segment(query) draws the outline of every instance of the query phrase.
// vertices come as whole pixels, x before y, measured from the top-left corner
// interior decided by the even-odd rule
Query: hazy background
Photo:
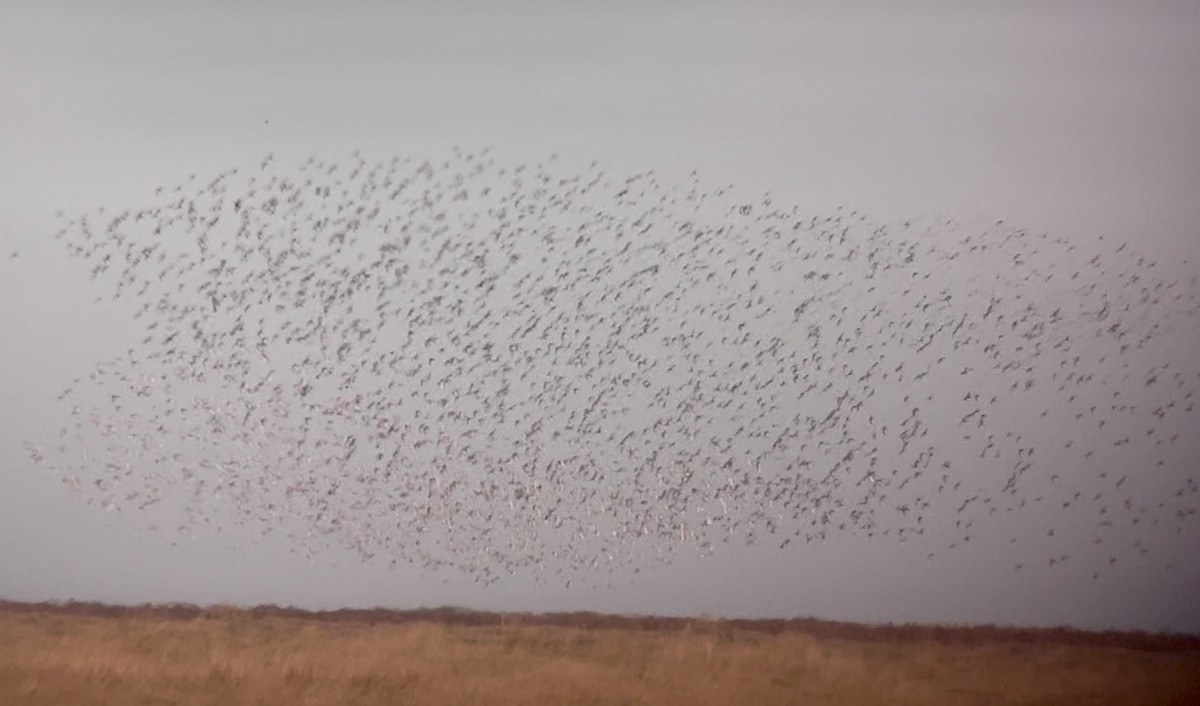
[[[204,10],[182,11],[148,3],[26,3],[6,6],[0,15],[0,420],[0,598],[273,603],[318,607],[456,605],[487,609],[795,615],[870,621],[1000,622],[1200,631],[1200,577],[1194,535],[1145,560],[1124,561],[1099,582],[1079,571],[1012,570],[1013,559],[999,543],[926,559],[927,547],[844,537],[799,551],[741,548],[620,577],[610,589],[571,589],[514,578],[484,590],[457,576],[388,569],[333,552],[306,559],[280,539],[251,544],[232,534],[140,534],[120,516],[86,506],[31,466],[20,442],[61,425],[54,402],[64,383],[131,345],[129,323],[99,304],[82,268],[55,251],[54,210],[118,209],[145,200],[155,187],[254,163],[269,151],[297,159],[314,154],[334,160],[358,148],[369,158],[443,156],[454,145],[489,146],[503,159],[538,161],[555,152],[583,162],[597,158],[616,174],[656,169],[662,180],[685,180],[690,171],[820,213],[846,204],[881,220],[935,213],[979,223],[1000,218],[1087,243],[1105,235],[1131,241],[1169,266],[1200,258],[1200,141],[1194,138],[1200,119],[1200,8],[1193,3],[1020,3],[969,10],[949,1],[908,5],[844,3],[831,10],[772,4],[569,7],[552,3],[467,4],[400,10],[369,2],[335,6],[206,4]]]

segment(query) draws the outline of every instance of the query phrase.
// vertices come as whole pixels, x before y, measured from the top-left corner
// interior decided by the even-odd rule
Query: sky
[[[1019,3],[973,10],[956,3],[799,5],[793,3],[620,5],[502,4],[204,6],[19,2],[0,25],[0,414],[0,597],[11,599],[414,607],[450,604],[481,609],[815,617],[872,622],[990,623],[1198,632],[1196,413],[1185,410],[1200,372],[1183,352],[1196,343],[1200,146],[1191,133],[1200,120],[1200,12],[1190,3]],[[88,276],[113,239],[105,225],[124,209],[147,210],[149,222],[116,226],[141,243],[182,197],[223,216],[210,257],[180,220],[163,252],[199,266],[151,285],[215,283],[227,298],[242,284],[218,265],[245,201],[280,185],[269,177],[357,189],[327,198],[370,206],[388,192],[368,175],[374,167],[446,191],[453,174],[466,174],[466,200],[444,204],[465,248],[514,259],[477,310],[413,319],[423,295],[475,281],[468,265],[395,284],[395,318],[346,360],[327,358],[336,372],[390,350],[409,355],[423,336],[486,331],[509,343],[530,313],[554,314],[553,295],[575,307],[546,329],[573,344],[592,372],[537,347],[479,368],[461,376],[447,357],[409,360],[420,375],[368,376],[287,399],[285,412],[235,443],[229,426],[189,441],[162,413],[184,425],[183,392],[278,405],[213,380],[189,388],[146,335],[227,328],[244,319],[277,334],[287,317],[195,288],[149,316],[136,316],[145,294],[112,300],[116,276]],[[380,467],[304,461],[285,440],[319,433],[292,423],[311,400],[435,399],[446,388],[502,408],[496,387],[514,373],[513,416],[544,413],[545,449],[501,433],[489,442],[447,442],[406,415],[405,462],[418,499],[387,515],[402,489]],[[254,226],[286,227],[315,244],[293,273],[333,287],[330,260],[350,267],[382,239],[377,220],[339,247],[314,222],[325,209],[309,197],[286,213],[253,211]],[[201,354],[202,366],[237,359],[246,380],[296,380],[320,372],[292,367],[315,342],[289,344],[281,334],[258,352],[221,343]],[[836,502],[864,500],[868,518],[841,516],[818,541],[805,517],[752,493],[782,485]],[[146,510],[92,482],[132,459],[95,435],[107,419],[125,427],[125,441],[165,447],[134,462],[122,488],[165,497]],[[871,455],[887,466],[950,462],[949,491],[928,477],[875,494],[857,484]],[[507,189],[551,210],[495,249],[481,239]],[[773,358],[789,348],[821,385],[811,396],[729,389],[791,368]],[[1006,352],[1024,312],[1042,323],[1021,363],[1037,387],[1014,393],[990,343]],[[631,380],[673,404],[698,380],[692,420],[659,415],[649,393],[605,392],[599,379]],[[539,176],[599,185],[567,206],[534,194]],[[326,485],[346,473],[327,507],[279,491],[304,473]],[[968,325],[969,339],[943,334],[927,348],[901,329],[910,321]],[[632,312],[675,340],[654,346],[605,320]],[[600,493],[548,473],[534,458],[598,471]],[[975,390],[1001,399],[968,439],[961,432]],[[329,325],[335,339],[374,292],[359,283]],[[402,256],[418,272],[443,266],[437,247],[421,237]],[[232,499],[179,474],[180,466],[237,479]],[[588,222],[598,256],[546,234]],[[381,219],[437,226],[424,211],[384,200]],[[623,228],[654,207],[633,259],[618,249]],[[852,385],[877,353],[893,372],[887,386]],[[736,487],[711,449],[768,479]],[[447,465],[434,451],[489,458],[490,475]],[[329,439],[367,419],[345,406],[329,413]],[[524,472],[532,484],[468,498],[463,489],[493,478],[503,487]],[[85,213],[105,247],[72,257]],[[297,293],[300,281],[279,273],[246,291]],[[413,560],[417,534],[438,542],[442,566]],[[1074,409],[1099,406],[1110,424],[1085,433]],[[713,309],[743,302],[752,339]],[[793,247],[764,235],[772,222],[812,237]],[[791,429],[769,456],[749,428]],[[64,428],[77,433],[49,464],[36,459]],[[481,414],[447,431],[487,433],[494,420]],[[913,419],[906,396],[925,402],[915,434],[897,438]],[[1014,463],[1030,462],[1015,494],[1003,482]],[[114,391],[145,407],[141,415],[115,409]],[[695,490],[696,504],[660,494],[665,486]],[[761,407],[762,413],[716,411],[724,400]],[[602,433],[571,420],[599,408]],[[867,252],[886,254],[893,266],[877,277]],[[589,333],[620,343],[621,358],[590,342]],[[684,454],[663,465],[651,440]],[[867,407],[843,412],[841,394],[860,396]],[[686,222],[698,245],[684,248],[677,234]],[[647,445],[625,458],[624,433]],[[836,258],[828,279],[802,277]],[[555,275],[577,283],[547,296]],[[762,537],[776,523],[792,544]],[[709,194],[705,207],[683,202],[696,190]],[[1137,286],[1174,284],[1142,299]],[[817,315],[836,322],[812,339]],[[853,449],[860,457],[815,474]],[[847,308],[870,324],[844,326]],[[841,345],[851,333],[876,347]],[[705,270],[729,281],[707,288]],[[574,457],[549,439],[575,442]],[[697,363],[704,341],[718,352]],[[260,514],[271,500],[288,512]]]

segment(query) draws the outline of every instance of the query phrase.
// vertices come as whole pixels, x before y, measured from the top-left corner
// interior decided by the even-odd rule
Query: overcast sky
[[[151,3],[28,3],[5,9],[0,24],[0,458],[0,597],[21,600],[179,601],[294,604],[308,607],[461,605],[471,608],[816,617],[868,621],[989,622],[1200,631],[1200,567],[1192,558],[1200,538],[1196,520],[1148,514],[1138,539],[1149,553],[1127,546],[1098,579],[1089,564],[1054,566],[1005,525],[949,551],[947,535],[903,542],[851,532],[797,547],[721,544],[710,557],[681,553],[674,561],[621,568],[598,582],[569,587],[525,571],[483,588],[461,572],[363,560],[348,547],[328,546],[310,557],[284,534],[260,537],[240,526],[149,530],[136,509],[109,512],[85,501],[28,458],[25,441],[51,437],[69,422],[57,398],[69,382],[136,345],[143,331],[125,304],[93,300],[108,293],[52,237],[64,222],[103,206],[108,214],[154,202],[156,188],[257,166],[268,152],[280,163],[346,162],[356,149],[365,161],[448,159],[455,148],[490,148],[498,164],[541,163],[554,154],[581,174],[594,159],[615,176],[654,170],[659,182],[686,186],[694,169],[708,183],[815,216],[852,209],[878,223],[956,221],[933,234],[949,243],[1000,220],[1092,250],[1127,241],[1158,264],[1157,276],[1184,284],[1200,258],[1200,143],[1193,136],[1200,119],[1200,12],[1193,3],[1022,3],[968,10],[959,3],[846,3],[819,11],[789,3],[569,6],[563,3],[467,4],[400,10],[387,3],[206,5],[186,12]],[[1129,482],[1148,502],[1197,480],[1195,440],[1188,436],[1159,475],[1131,468]],[[1172,332],[1138,366],[1171,364],[1195,387],[1197,365],[1179,353],[1197,329],[1175,313]],[[1077,540],[1087,545],[1094,527],[1069,524]],[[1200,502],[1194,491],[1170,511]]]

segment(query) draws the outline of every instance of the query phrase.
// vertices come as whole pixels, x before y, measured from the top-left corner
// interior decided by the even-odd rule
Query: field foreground
[[[374,610],[315,613],[271,607],[249,609],[170,606],[128,608],[90,604],[20,604],[0,601],[0,704],[289,704],[923,704],[1200,704],[1200,637],[983,627],[869,626],[808,620],[722,620],[608,616],[596,614],[502,615],[447,609],[404,612]]]

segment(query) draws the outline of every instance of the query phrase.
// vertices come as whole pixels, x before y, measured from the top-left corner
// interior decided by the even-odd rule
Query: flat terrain
[[[91,604],[37,605],[0,602],[0,704],[214,704],[690,704],[1185,704],[1200,704],[1200,637],[999,628],[876,627],[808,620],[739,621],[609,616],[595,614],[501,615],[446,609],[398,613],[380,610],[313,613],[270,607],[250,609],[173,606],[126,608]]]

